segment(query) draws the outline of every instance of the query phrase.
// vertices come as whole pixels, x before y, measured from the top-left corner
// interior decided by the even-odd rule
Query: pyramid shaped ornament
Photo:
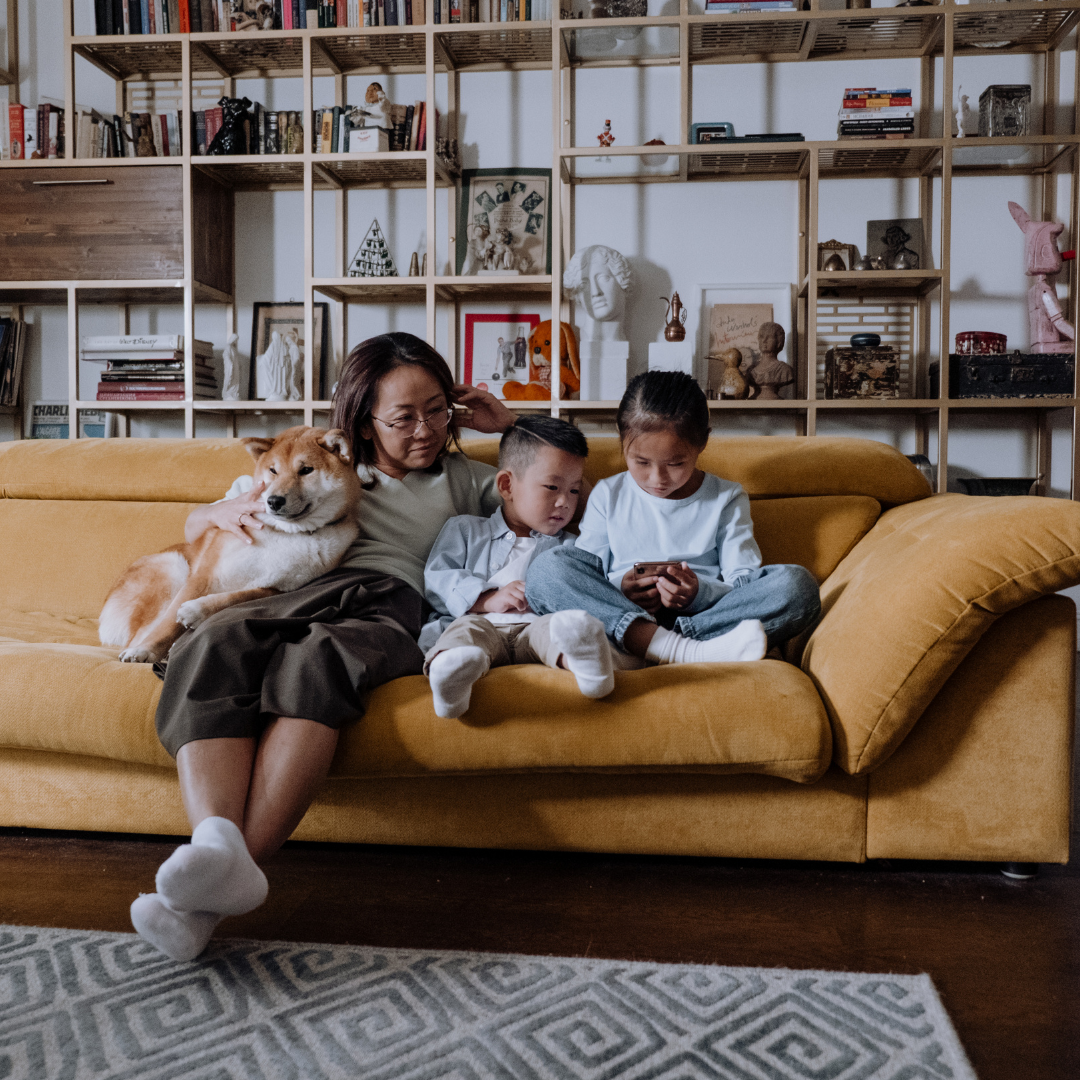
[[[350,277],[385,277],[398,276],[398,271],[387,246],[378,221],[374,219],[353,259],[348,272]]]

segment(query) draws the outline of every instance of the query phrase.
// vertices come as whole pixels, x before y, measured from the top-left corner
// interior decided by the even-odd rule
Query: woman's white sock
[[[570,610],[553,614],[550,624],[551,642],[562,654],[568,668],[574,675],[580,692],[586,697],[596,699],[607,696],[614,690],[614,678],[611,651],[603,625],[599,620],[581,610]]]
[[[646,659],[658,664],[745,661],[753,661],[763,659],[767,646],[767,637],[762,623],[758,620],[744,620],[728,633],[706,640],[700,641],[685,637],[679,633],[658,627],[646,651]]]
[[[200,822],[193,832],[190,844],[179,847],[159,868],[156,878],[157,892],[174,912],[212,912],[222,916],[245,914],[264,903],[268,889],[266,877],[250,856],[241,830],[230,820],[220,817],[209,817]]]
[[[428,675],[433,697],[434,710],[438,716],[445,718],[459,718],[469,709],[473,684],[489,670],[490,662],[486,653],[478,646],[459,646],[440,653],[429,664]]]
[[[213,930],[223,917],[213,912],[177,912],[171,909],[158,893],[140,895],[131,905],[130,914],[133,926],[142,938],[173,960],[183,962],[192,960],[203,952],[210,940]]]

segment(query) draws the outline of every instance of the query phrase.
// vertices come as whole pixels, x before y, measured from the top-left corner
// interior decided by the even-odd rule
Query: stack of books
[[[795,0],[706,0],[705,13],[735,13],[765,11],[794,10],[796,6]]]
[[[350,116],[353,109],[349,106],[339,107],[314,110],[312,149],[314,153],[348,153],[358,151],[357,139],[350,139],[354,131],[362,131],[370,135],[375,121],[367,118],[367,127],[354,126]],[[426,104],[420,100],[411,105],[390,105],[389,118],[392,125],[387,131],[387,151],[421,151],[426,149]],[[377,148],[365,140],[363,150]]]
[[[0,112],[0,160],[10,160],[65,158],[65,111],[55,104],[44,103],[35,107],[18,104],[10,104]]]
[[[840,139],[903,139],[914,133],[914,112],[910,88],[878,90],[874,88],[849,88],[844,91],[843,103],[839,115],[837,134]]]
[[[178,110],[168,110],[157,114],[126,112],[123,117],[115,114],[110,117],[90,109],[78,111],[76,147],[77,155],[83,158],[144,157],[180,157],[183,152],[181,141],[181,118]]]
[[[20,320],[12,318],[0,318],[0,406],[12,406],[17,404],[18,393],[21,382],[22,363],[28,324]]]
[[[184,343],[182,335],[164,335],[90,336],[83,338],[80,356],[82,360],[102,362],[106,365],[98,383],[96,399],[100,401],[183,401],[185,397],[184,374]],[[212,364],[213,348],[211,343],[195,339],[193,343],[194,361],[194,398],[209,399],[218,397],[218,383]]]
[[[234,5],[232,0],[93,0],[96,33],[101,36],[121,34],[127,35],[168,34],[187,32],[215,32],[227,27],[224,19]],[[242,5],[236,1],[235,6],[239,10]]]
[[[244,120],[244,153],[252,155],[281,154],[301,154],[303,150],[303,132],[300,111],[269,111],[256,101]],[[223,110],[221,106],[215,106],[209,109],[193,112],[191,129],[193,142],[192,153],[198,156],[205,156],[223,122]]]

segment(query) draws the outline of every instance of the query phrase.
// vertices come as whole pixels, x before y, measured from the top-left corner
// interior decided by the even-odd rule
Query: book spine
[[[349,23],[348,12],[348,5],[347,0],[337,0],[336,5],[336,26],[341,27],[347,27]]]
[[[180,27],[180,32],[185,33],[190,32],[190,0],[178,0],[179,5]]]
[[[111,0],[95,0],[95,32],[97,36],[102,36],[111,33],[111,30],[107,28],[110,21],[110,16],[106,14],[106,8],[108,7],[111,14]]]
[[[21,105],[13,104],[8,106],[9,142],[10,160],[23,160],[25,143],[24,132],[24,113]]]
[[[116,391],[110,390],[98,390],[96,397],[97,401],[184,401],[184,391],[175,392],[165,391]]]
[[[149,33],[154,34],[163,32],[163,29],[159,27],[159,4],[160,0],[147,0],[147,10],[149,26]]]
[[[332,109],[323,110],[321,125],[321,137],[319,149],[319,153],[326,153],[330,152],[332,137],[333,111]]]
[[[200,24],[202,32],[212,32],[214,28],[213,0],[200,0]]]
[[[37,115],[35,110],[25,106],[18,106],[22,113],[23,145],[25,158],[29,159],[39,155],[36,132],[37,128]]]
[[[175,334],[158,334],[156,335],[88,335],[83,337],[81,346],[84,350],[95,351],[112,349],[117,350],[141,349],[146,350],[169,350],[178,351],[183,349],[183,335]]]
[[[846,109],[875,109],[883,107],[912,106],[913,102],[911,97],[904,97],[899,96],[886,98],[845,98],[842,107]]]
[[[201,32],[201,0],[188,0],[190,29],[190,32]]]
[[[427,106],[426,102],[421,102],[421,113],[418,132],[417,150],[421,151],[426,150]]]
[[[340,106],[334,106],[332,112],[331,135],[331,140],[330,153],[337,153],[344,149],[341,137],[342,119],[342,110]]]

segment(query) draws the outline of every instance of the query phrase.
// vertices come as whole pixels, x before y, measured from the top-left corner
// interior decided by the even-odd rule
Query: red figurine
[[[601,148],[608,148],[614,143],[615,138],[611,133],[611,122],[609,119],[605,121],[604,131],[596,137],[597,138]]]

